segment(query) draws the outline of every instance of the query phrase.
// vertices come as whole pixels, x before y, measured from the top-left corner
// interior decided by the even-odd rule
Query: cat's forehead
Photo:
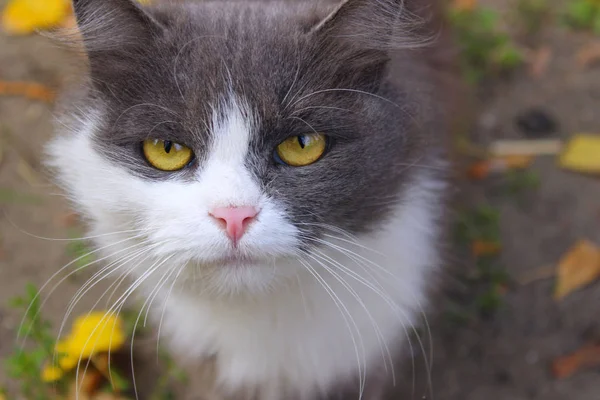
[[[209,116],[219,104],[233,92],[241,96],[255,108],[265,111],[279,104],[294,82],[300,80],[307,90],[316,85],[305,80],[323,75],[323,71],[335,64],[315,64],[315,47],[306,34],[306,30],[326,12],[313,7],[287,6],[280,4],[267,7],[239,2],[211,3],[190,4],[184,8],[169,8],[157,11],[157,17],[168,21],[166,33],[153,43],[138,43],[142,48],[139,55],[125,63],[107,80],[118,83],[119,92],[107,100],[117,102],[115,109],[124,109],[145,102],[157,104],[191,115],[196,119]],[[132,117],[143,110],[132,110],[123,118]],[[165,114],[157,107],[144,113]]]
[[[147,48],[108,79],[118,83],[119,91],[107,99],[113,103],[108,106],[111,129],[104,133],[117,140],[143,139],[147,136],[168,137],[203,148],[215,116],[228,109],[232,99],[241,100],[252,119],[260,121],[260,137],[275,141],[284,139],[286,134],[294,132],[292,125],[300,125],[300,133],[308,127],[294,118],[304,116],[293,113],[306,105],[301,101],[308,94],[338,86],[347,87],[343,81],[345,74],[338,71],[344,64],[336,61],[337,53],[323,50],[306,32],[328,12],[328,8],[319,8],[313,5],[287,5],[279,3],[266,7],[261,3],[209,3],[196,4],[182,8],[169,8],[157,11],[157,17],[167,22],[167,30],[160,39],[148,44]],[[344,108],[353,108],[357,104],[337,104]],[[318,101],[318,95],[308,99]],[[328,111],[313,109],[315,113]],[[325,121],[331,118],[319,118]]]
[[[171,20],[166,33],[156,44],[160,51],[171,55],[175,54],[175,59],[169,58],[191,71],[199,71],[205,76],[211,72],[215,72],[232,74],[236,72],[235,80],[239,81],[250,77],[276,79],[287,74],[291,66],[299,63],[313,51],[307,32],[325,11],[318,11],[315,7],[299,6],[290,7],[280,3],[267,7],[263,4],[234,2],[217,3],[195,4],[188,8],[169,11]],[[231,79],[232,75],[220,77]]]

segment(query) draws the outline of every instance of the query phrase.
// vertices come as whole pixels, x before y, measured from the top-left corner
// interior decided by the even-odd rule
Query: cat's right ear
[[[150,40],[155,35],[159,34],[165,28],[135,0],[73,0],[73,8],[80,34],[86,49],[90,53],[109,51],[125,48]]]
[[[77,21],[78,30],[74,31],[69,40],[79,48],[83,45],[83,50],[87,53],[91,78],[94,85],[100,92],[111,95],[125,82],[131,81],[132,72],[136,67],[136,61],[144,58],[144,54],[153,54],[155,39],[162,36],[165,30],[165,26],[135,0],[73,0],[74,13]]]

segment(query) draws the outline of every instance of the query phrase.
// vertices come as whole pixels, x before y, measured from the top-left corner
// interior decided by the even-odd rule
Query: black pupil
[[[169,154],[171,152],[173,145],[174,144],[170,141],[165,141],[164,144],[164,148],[166,153]]]
[[[298,141],[302,149],[304,149],[306,146],[308,142],[308,140],[306,136],[304,135],[300,135],[302,136],[298,136]]]

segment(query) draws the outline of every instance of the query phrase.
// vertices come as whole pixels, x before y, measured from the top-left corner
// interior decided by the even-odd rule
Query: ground
[[[538,157],[531,169],[539,177],[540,185],[516,196],[503,196],[496,182],[462,184],[460,191],[467,201],[458,208],[487,204],[499,209],[502,250],[499,261],[511,279],[499,307],[486,316],[476,315],[461,323],[449,323],[445,306],[453,298],[443,297],[431,319],[433,342],[425,345],[433,353],[432,394],[426,391],[426,375],[420,352],[415,351],[417,385],[413,394],[405,398],[448,400],[519,400],[532,399],[555,400],[598,400],[600,396],[600,368],[584,370],[567,379],[557,380],[550,372],[551,361],[600,338],[600,286],[596,284],[574,293],[561,302],[553,300],[554,278],[538,279],[526,284],[519,283],[532,273],[552,267],[575,242],[585,237],[600,244],[600,179],[564,171],[558,167],[554,157]],[[40,286],[60,267],[74,258],[66,242],[43,238],[67,238],[72,232],[65,220],[69,210],[58,189],[49,184],[41,162],[43,145],[53,133],[53,112],[51,104],[15,97],[0,97],[0,317],[0,359],[5,358],[12,350],[21,315],[7,305],[9,299],[22,293],[28,281]],[[532,107],[544,109],[560,123],[555,137],[567,139],[576,132],[600,132],[600,67],[578,65],[575,55],[578,50],[597,39],[590,35],[553,26],[542,31],[537,40],[526,44],[532,49],[549,46],[552,54],[547,69],[540,77],[534,79],[524,66],[508,77],[494,79],[481,91],[479,117],[471,136],[475,142],[483,144],[501,138],[523,138],[515,123],[515,116]],[[66,83],[76,64],[76,59],[44,38],[34,36],[17,38],[0,35],[0,80],[29,80],[60,88]],[[65,281],[44,305],[44,315],[57,324],[61,321],[66,305],[82,282],[77,277]],[[470,299],[479,288],[466,285],[452,272],[447,278],[454,283],[449,295]],[[472,268],[457,249],[456,257],[449,257],[456,270]],[[0,385],[14,389],[15,385],[0,371]],[[42,202],[30,202],[28,197],[10,198],[13,193],[27,194]],[[82,301],[81,310],[92,305],[93,294]]]

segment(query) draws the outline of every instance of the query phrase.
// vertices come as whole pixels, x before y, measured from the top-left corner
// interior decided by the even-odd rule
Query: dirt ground
[[[473,322],[460,325],[448,324],[442,314],[432,320],[433,348],[432,394],[426,394],[428,399],[447,400],[600,400],[600,369],[588,369],[561,381],[549,374],[551,361],[600,338],[600,284],[592,285],[557,303],[552,298],[554,281],[551,277],[525,285],[512,284],[503,299],[503,304],[492,316],[476,318]],[[67,238],[69,233],[64,221],[68,208],[59,191],[48,183],[40,163],[43,145],[52,134],[52,105],[15,97],[0,97],[0,189],[32,195],[42,200],[39,204],[31,204],[25,199],[1,199],[0,208],[0,360],[11,353],[21,315],[7,306],[8,300],[22,293],[27,282],[41,286],[55,271],[73,258],[67,249],[67,242],[40,238]],[[502,264],[514,282],[531,273],[552,265],[578,240],[584,238],[600,243],[600,180],[563,171],[557,167],[555,157],[539,157],[532,168],[541,181],[539,188],[530,190],[517,201],[498,194],[494,182],[465,185],[461,190],[474,203],[489,203],[501,210]],[[553,136],[565,139],[578,132],[600,133],[600,66],[583,68],[576,64],[576,50],[598,38],[552,27],[544,32],[538,42],[550,46],[552,55],[546,72],[535,80],[523,68],[509,78],[496,81],[481,94],[482,111],[472,137],[476,142],[487,143],[492,139],[524,137],[514,124],[516,115],[532,107],[543,108],[559,121],[558,132]],[[42,37],[17,38],[0,35],[0,80],[26,80],[40,82],[56,88],[62,87],[72,73],[75,63],[74,58]],[[82,282],[70,278],[55,291],[44,307],[44,315],[57,324],[61,321],[66,305]],[[426,392],[426,374],[419,354],[415,354],[417,381],[415,392],[405,397],[420,399]],[[15,387],[0,370],[0,386]],[[83,311],[92,304],[93,293],[81,302]],[[463,288],[467,297],[472,288]]]

